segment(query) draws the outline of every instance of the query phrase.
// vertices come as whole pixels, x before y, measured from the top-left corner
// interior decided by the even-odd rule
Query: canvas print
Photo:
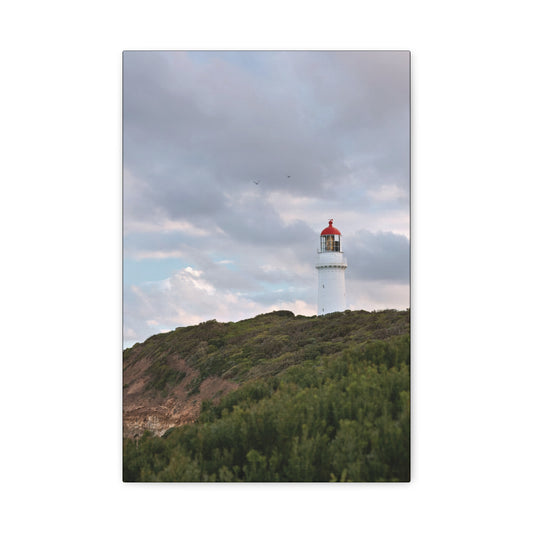
[[[410,52],[401,50],[382,51],[127,51],[123,52],[123,478],[124,482],[407,482],[410,478]]]

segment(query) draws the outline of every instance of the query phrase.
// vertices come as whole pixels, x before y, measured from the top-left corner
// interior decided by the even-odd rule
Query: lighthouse
[[[316,267],[318,271],[318,315],[322,315],[338,311],[344,311],[346,307],[345,280],[345,270],[348,266],[341,247],[341,232],[333,226],[333,219],[329,219],[329,225],[321,232],[320,239],[320,247]]]

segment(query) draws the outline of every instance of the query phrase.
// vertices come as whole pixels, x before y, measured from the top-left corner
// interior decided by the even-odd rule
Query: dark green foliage
[[[313,318],[297,317],[288,312],[271,313],[237,323],[221,324],[211,321],[192,328],[181,328],[164,337],[164,349],[170,352],[178,346],[190,346],[181,354],[201,374],[188,385],[191,394],[199,387],[202,379],[213,374],[240,380],[241,386],[218,402],[204,401],[198,422],[170,430],[161,438],[145,435],[139,441],[124,440],[124,481],[408,481],[410,474],[410,360],[409,313],[393,311],[370,313],[360,311],[340,313]],[[128,353],[128,363],[136,355]]]
[[[165,360],[157,360],[150,368],[151,378],[150,387],[160,391],[162,390],[167,386],[171,386],[176,385],[181,382],[186,375],[184,372],[174,369],[167,364]]]
[[[187,364],[199,371],[202,380],[209,376],[218,376],[242,383],[250,379],[274,375],[292,366],[324,355],[337,353],[343,349],[362,345],[369,340],[385,339],[409,332],[409,311],[388,310],[379,312],[352,311],[312,317],[295,316],[291,311],[277,311],[234,323],[219,323],[213,320],[194,326],[179,328],[169,333],[154,335],[144,342],[124,351],[124,369],[140,358],[148,357],[152,360],[151,375],[151,388],[160,391],[179,383],[182,377],[173,366],[172,359],[177,357],[185,360]]]
[[[198,393],[200,389],[200,386],[202,382],[202,378],[203,377],[199,376],[195,378],[189,383],[189,384],[187,388],[188,392],[188,396],[191,396]]]

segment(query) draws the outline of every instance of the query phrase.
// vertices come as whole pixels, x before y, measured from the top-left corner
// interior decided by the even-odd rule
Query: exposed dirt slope
[[[189,367],[185,361],[172,355],[169,359],[174,368],[184,373],[185,377],[165,394],[150,388],[150,376],[148,371],[152,363],[152,358],[143,358],[129,365],[125,365],[123,381],[124,385],[123,400],[123,432],[125,438],[134,438],[142,435],[144,431],[148,430],[159,436],[172,427],[192,422],[197,419],[203,400],[215,400],[238,386],[236,383],[214,376],[206,378],[199,386],[199,391],[191,395],[190,390],[192,382],[199,377],[199,372]]]

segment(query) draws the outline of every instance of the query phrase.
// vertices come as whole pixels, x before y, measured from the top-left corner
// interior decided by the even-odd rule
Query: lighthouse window
[[[341,251],[340,246],[340,235],[321,235],[321,246],[320,251],[323,252],[333,252],[331,251],[339,252]]]

